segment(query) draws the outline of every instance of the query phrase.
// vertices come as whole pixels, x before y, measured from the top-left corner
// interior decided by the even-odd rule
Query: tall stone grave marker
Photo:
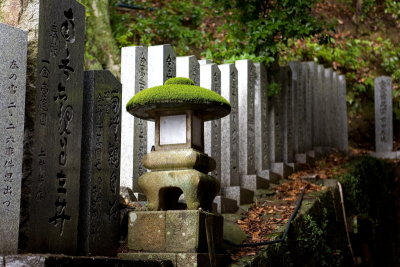
[[[254,159],[255,153],[255,147],[254,142],[255,138],[254,101],[255,71],[254,65],[251,60],[240,60],[235,62],[235,65],[238,71],[238,90],[239,134],[239,171],[240,175],[252,175],[256,174],[255,163]]]
[[[375,79],[375,144],[375,148],[376,152],[391,152],[393,149],[393,135],[392,102],[392,81],[390,77],[382,76]]]
[[[221,187],[235,186],[239,186],[239,154],[238,115],[238,73],[234,64],[224,64],[219,66],[221,73],[221,95],[231,103],[231,114],[221,119]]]
[[[32,113],[26,117],[26,127],[24,153],[24,171],[21,225],[20,248],[24,251],[53,253],[76,254],[77,250],[77,234],[79,210],[79,183],[81,160],[80,154],[81,148],[83,92],[83,67],[85,24],[85,9],[74,0],[42,0],[36,5],[30,7],[38,9],[39,19],[37,26],[38,33],[30,42],[29,63],[28,72],[32,75],[28,80],[28,87],[26,112]]]
[[[333,72],[331,68],[329,68],[324,70],[324,102],[323,100],[324,108],[324,114],[325,116],[324,121],[326,133],[324,146],[327,147],[331,148],[332,146],[332,142],[333,138],[332,137],[333,133],[332,116],[332,111],[333,107],[331,98],[332,94],[331,95],[332,89],[332,80]]]
[[[164,84],[164,82],[170,78],[176,77],[176,56],[174,51],[171,45],[167,44],[163,45],[152,46],[148,47],[148,88]],[[149,153],[154,145],[155,131],[155,122],[147,122],[147,151]]]
[[[148,62],[147,47],[139,46],[133,47],[123,47],[121,53],[121,71],[122,93],[122,130],[121,143],[123,144],[121,148],[121,167],[120,178],[121,186],[131,187],[134,192],[141,192],[138,186],[138,179],[146,170],[140,161],[147,152],[147,122],[141,119],[134,117],[126,111],[125,106],[134,95],[142,90],[147,88],[147,68]]]
[[[344,75],[339,75],[339,81],[338,79],[339,86],[339,99],[340,121],[340,140],[339,149],[345,152],[349,151],[348,150],[348,125],[347,112],[346,91],[346,80]]]
[[[177,57],[176,60],[176,76],[179,77],[185,77],[190,79],[194,81],[195,85],[199,86],[200,84],[200,65],[198,61],[195,56],[185,56],[181,57]]]
[[[219,180],[221,180],[221,120],[217,119],[219,120],[207,121],[204,124],[204,152],[216,160],[216,169],[210,173]],[[221,73],[217,64],[204,64],[200,66],[200,86],[218,93],[221,94]]]
[[[291,101],[291,90],[292,74],[289,66],[285,66],[280,68],[281,90],[280,94],[281,100],[281,114],[282,114],[281,118],[282,131],[281,135],[282,141],[282,154],[284,163],[294,163],[293,126],[293,122],[292,111],[293,107]]]
[[[305,102],[304,100],[305,106],[305,140],[304,138],[305,146],[305,151],[303,152],[308,152],[312,150],[312,142],[313,138],[312,133],[312,92],[312,85],[311,80],[312,80],[310,67],[310,62],[304,62],[300,65],[302,66],[304,82],[303,85],[305,92],[304,96],[305,98]]]
[[[298,74],[299,79],[298,80],[297,106],[298,118],[299,118],[298,123],[298,149],[297,153],[306,153],[306,140],[307,136],[306,119],[306,77],[307,77],[303,67],[302,63],[299,63]]]
[[[120,216],[119,211],[119,188],[121,133],[121,83],[108,71],[85,71],[84,105],[82,138],[83,142],[82,151],[81,182],[79,230],[79,237],[80,253],[84,255],[101,256],[116,256],[120,238],[119,229]]]
[[[315,84],[314,88],[313,101],[314,102],[313,107],[314,130],[314,137],[313,142],[314,148],[317,148],[318,152],[322,152],[321,150],[323,134],[323,128],[324,122],[322,109],[323,97],[323,91],[322,87],[323,75],[324,69],[322,65],[315,65],[314,72],[314,80]]]
[[[333,105],[332,114],[333,134],[333,140],[332,140],[334,149],[339,147],[339,143],[340,131],[339,133],[340,127],[340,120],[339,122],[340,117],[339,112],[340,112],[339,107],[339,96],[338,79],[338,75],[336,71],[333,71],[332,76],[332,96],[331,100]]]
[[[292,108],[293,128],[293,147],[294,153],[300,152],[299,151],[299,127],[300,119],[298,99],[299,93],[299,84],[300,76],[299,78],[300,68],[300,62],[296,61],[292,61],[288,63],[292,73],[291,84],[292,84],[291,89],[291,101],[293,108]]]
[[[269,133],[268,124],[268,83],[267,70],[264,64],[258,63],[254,63],[256,75],[255,84],[254,104],[255,110],[255,162],[257,174],[262,177],[269,178],[270,161],[269,157],[268,148],[268,131]]]
[[[2,113],[0,119],[1,137],[1,153],[2,162],[0,186],[0,255],[11,254],[17,254],[18,250],[18,246],[20,211],[23,149],[25,98],[26,86],[27,42],[27,33],[21,30],[2,24],[0,24],[0,89],[0,100]]]

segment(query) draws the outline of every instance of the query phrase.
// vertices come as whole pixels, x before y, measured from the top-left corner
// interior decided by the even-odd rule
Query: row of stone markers
[[[123,102],[125,103],[136,93],[145,88],[163,84],[168,78],[176,76],[189,78],[195,81],[196,85],[215,91],[229,100],[233,108],[230,115],[220,120],[205,123],[204,136],[205,152],[217,161],[217,169],[211,173],[221,181],[221,193],[216,199],[219,213],[231,211],[241,204],[252,202],[254,192],[258,189],[268,187],[269,182],[289,175],[300,164],[304,164],[333,149],[348,151],[346,92],[346,84],[344,76],[313,62],[291,62],[286,66],[275,69],[268,69],[262,64],[240,59],[233,64],[216,65],[210,60],[197,60],[195,56],[176,57],[173,49],[169,44],[146,47],[139,46],[122,48],[122,70]],[[153,126],[131,116],[123,110],[122,142],[123,150],[121,156],[121,185],[132,188],[136,192],[140,192],[137,182],[138,177],[146,171],[140,163],[143,155],[150,151],[154,141]]]
[[[0,204],[0,256],[21,253],[48,253],[74,255],[116,256],[120,235],[120,216],[119,212],[121,121],[121,83],[108,71],[84,71],[85,8],[74,0],[35,0],[28,3],[34,16],[28,21],[9,23],[16,27],[0,23],[0,100],[2,112],[0,116],[1,136]]]
[[[392,89],[392,78],[385,76],[381,76],[375,79],[375,89],[374,87],[375,95],[374,97],[375,101],[375,152],[371,155],[379,158],[394,159],[400,159],[400,151],[393,151],[393,126]]]

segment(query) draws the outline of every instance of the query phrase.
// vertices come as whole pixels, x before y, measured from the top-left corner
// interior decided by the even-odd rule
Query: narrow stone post
[[[348,126],[347,111],[346,90],[346,80],[344,75],[339,75],[339,98],[340,120],[340,142],[339,149],[344,152],[348,152],[349,149],[348,144]]]
[[[195,56],[185,56],[181,57],[177,57],[176,60],[176,76],[179,77],[185,77],[190,79],[194,81],[195,85],[199,86],[200,84],[200,65],[198,61]]]
[[[170,78],[176,77],[176,56],[174,51],[171,45],[167,44],[163,45],[152,46],[148,47],[148,88],[153,87],[159,85],[163,85],[166,80]],[[151,151],[154,145],[155,131],[155,126],[154,122],[147,122],[147,152]]]
[[[24,123],[26,83],[27,55],[27,32],[2,24],[0,24],[0,56],[1,60],[0,67],[0,102],[2,113],[0,117],[1,145],[0,154],[2,158],[2,167],[0,171],[1,177],[0,184],[0,255],[14,254],[18,253],[19,226],[20,218],[21,193],[23,149]]]
[[[108,71],[85,71],[85,82],[82,138],[84,145],[82,151],[80,206],[80,211],[78,233],[79,249],[80,255],[103,256],[116,256],[120,238],[120,223],[119,200],[120,183],[119,179],[120,169],[121,127],[121,83]]]
[[[121,143],[123,144],[121,148],[121,167],[120,178],[121,186],[125,186],[130,188],[135,192],[141,192],[137,182],[138,178],[147,171],[140,162],[147,151],[147,122],[132,116],[126,111],[125,106],[133,96],[142,90],[147,88],[147,70],[148,64],[147,47],[139,46],[134,47],[124,47],[121,51],[121,72],[122,94],[122,130]]]
[[[392,99],[392,81],[390,77],[382,76],[375,79],[375,144],[375,148],[376,152],[392,152],[393,148],[393,138]]]
[[[221,119],[210,121],[206,121],[204,124],[204,152],[216,160],[216,166],[215,170],[211,172],[212,176],[216,177],[221,182]],[[215,92],[221,95],[221,73],[217,64],[204,64],[200,66],[200,86]]]

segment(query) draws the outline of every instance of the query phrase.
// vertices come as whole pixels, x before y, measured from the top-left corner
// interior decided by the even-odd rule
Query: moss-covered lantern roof
[[[205,121],[210,120],[218,119],[229,114],[231,109],[230,103],[227,100],[217,93],[212,91],[195,85],[191,79],[178,77],[169,79],[161,86],[157,86],[143,90],[133,96],[126,106],[127,111],[136,117],[147,120],[154,120],[155,117],[166,112],[176,112],[190,110],[194,111],[197,115],[202,117]]]

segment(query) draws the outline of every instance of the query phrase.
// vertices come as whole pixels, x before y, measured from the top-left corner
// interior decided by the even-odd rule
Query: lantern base
[[[200,208],[210,211],[211,209],[213,200],[219,191],[220,187],[219,181],[213,177],[193,169],[188,169],[184,170],[176,170],[148,172],[139,177],[138,182],[139,186],[147,197],[149,210],[174,210],[185,209],[185,207],[180,206],[178,202],[180,196],[183,194],[186,202],[186,209],[191,210],[196,210]]]

